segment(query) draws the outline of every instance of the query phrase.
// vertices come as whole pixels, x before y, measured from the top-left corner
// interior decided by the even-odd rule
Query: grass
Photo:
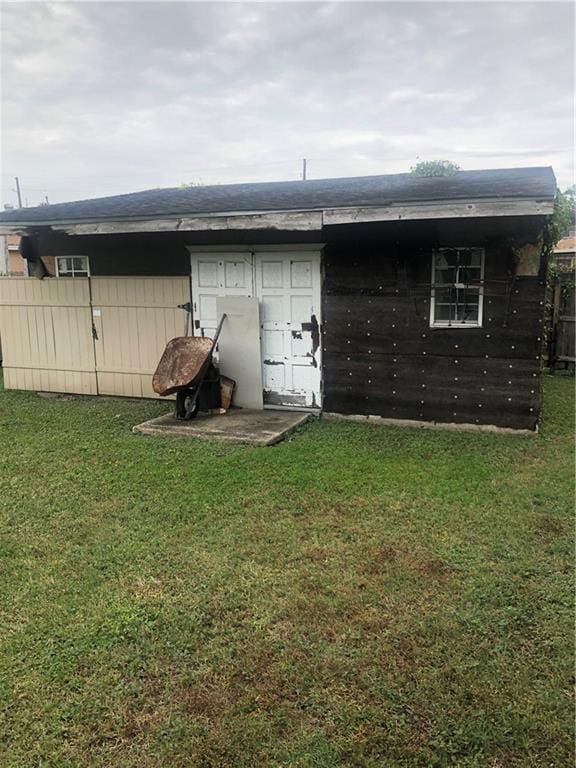
[[[539,437],[501,437],[315,422],[272,449],[133,436],[131,425],[165,411],[166,404],[101,399],[43,400],[30,393],[0,392],[0,764],[5,768],[95,768],[268,767],[329,768],[347,766],[563,767],[572,764],[572,647],[573,381],[562,377],[546,379],[544,423]]]

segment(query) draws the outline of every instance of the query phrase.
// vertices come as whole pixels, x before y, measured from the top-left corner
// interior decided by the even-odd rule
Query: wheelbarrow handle
[[[226,313],[223,313],[218,324],[213,340],[211,354],[215,348],[217,342],[224,322],[227,316]]]

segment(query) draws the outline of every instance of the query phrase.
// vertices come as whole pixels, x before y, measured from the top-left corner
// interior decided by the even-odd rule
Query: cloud
[[[38,203],[47,193],[52,201],[109,194],[200,179],[206,183],[298,177],[301,157],[308,157],[310,176],[351,175],[406,171],[418,156],[452,159],[469,168],[552,163],[563,187],[572,182],[573,8],[570,3],[362,3],[322,3],[22,2],[3,5],[2,110],[3,202],[13,202],[12,177],[19,174],[29,204]]]

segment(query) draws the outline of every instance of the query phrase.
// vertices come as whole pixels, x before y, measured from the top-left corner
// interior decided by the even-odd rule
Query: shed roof
[[[526,199],[553,200],[556,193],[556,181],[551,167],[531,167],[527,168],[463,171],[446,177],[421,177],[410,173],[297,181],[234,184],[156,189],[119,195],[0,212],[0,223],[39,225],[60,222],[80,222],[177,216],[222,214],[226,213],[318,210],[359,206],[366,207],[405,203],[498,199],[522,200]]]

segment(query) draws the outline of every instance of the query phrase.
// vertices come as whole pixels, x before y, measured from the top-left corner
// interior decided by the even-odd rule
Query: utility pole
[[[19,177],[15,177],[16,187],[17,196],[18,200],[18,207],[22,209],[22,201]]]
[[[303,158],[302,163],[302,180],[306,181],[307,177],[307,162],[306,158]]]

